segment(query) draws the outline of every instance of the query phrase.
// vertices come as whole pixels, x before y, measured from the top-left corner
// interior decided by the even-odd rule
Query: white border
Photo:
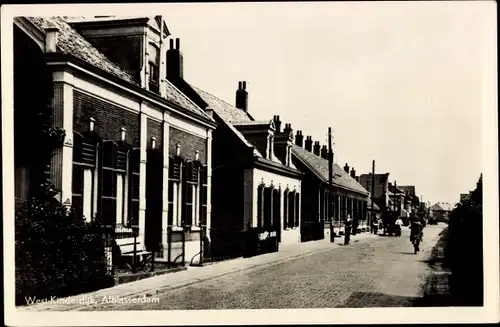
[[[167,5],[154,4],[70,5],[36,5],[2,6],[2,48],[2,131],[3,135],[2,154],[3,165],[4,251],[4,268],[5,284],[4,301],[7,325],[39,326],[44,325],[76,326],[85,325],[112,325],[116,326],[135,324],[141,325],[154,324],[184,325],[207,324],[246,324],[323,323],[372,323],[479,322],[498,322],[499,318],[498,269],[499,248],[498,243],[499,218],[498,203],[498,160],[497,119],[496,44],[492,42],[496,37],[496,2],[481,2],[483,9],[492,15],[485,15],[483,21],[484,44],[490,47],[484,51],[483,96],[482,110],[483,120],[483,141],[482,145],[483,161],[484,212],[485,220],[484,228],[485,264],[485,306],[481,308],[449,308],[319,309],[267,310],[241,310],[172,311],[117,312],[60,312],[56,313],[40,312],[21,313],[16,311],[14,305],[14,236],[13,225],[14,209],[13,138],[13,124],[12,53],[13,49],[12,38],[13,29],[12,18],[19,15],[48,16],[81,13],[89,10],[94,11],[99,10],[100,14],[126,15],[134,6],[140,6],[141,13],[162,11]],[[250,4],[240,3],[236,4],[204,4],[207,5],[236,5],[242,8]],[[276,4],[271,4],[275,10]]]

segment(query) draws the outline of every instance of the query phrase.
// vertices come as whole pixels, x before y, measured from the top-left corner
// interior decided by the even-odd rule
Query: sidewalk
[[[302,257],[314,253],[326,251],[340,247],[343,243],[343,237],[336,237],[334,244],[330,243],[329,235],[325,235],[325,239],[321,240],[280,246],[279,252],[265,254],[249,258],[239,258],[215,263],[200,267],[190,267],[186,270],[174,273],[161,275],[93,292],[70,297],[73,301],[69,303],[68,299],[56,299],[62,302],[50,301],[16,308],[19,311],[67,311],[84,309],[89,307],[88,303],[90,299],[94,299],[98,303],[105,297],[111,297],[126,298],[133,297],[152,296],[162,292],[198,283],[233,273],[270,266]],[[363,233],[351,236],[351,244],[376,239],[378,236],[368,233]]]

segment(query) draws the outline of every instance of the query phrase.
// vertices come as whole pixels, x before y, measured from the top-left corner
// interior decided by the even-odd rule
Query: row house
[[[417,213],[419,206],[420,200],[419,202],[419,197],[416,195],[415,186],[411,185],[407,185],[403,186],[398,186],[398,188],[402,190],[405,194],[404,207],[409,216],[415,216]]]
[[[405,192],[396,185],[396,183],[392,184],[393,183],[389,183],[389,206],[391,209],[391,211],[395,212],[397,217],[406,217],[405,204]]]
[[[295,143],[292,147],[292,161],[297,168],[304,173],[303,181],[302,212],[302,241],[316,240],[324,238],[325,229],[330,223],[343,221],[349,215],[353,219],[355,227],[358,221],[364,220],[366,217],[369,192],[353,178],[349,172],[349,167],[345,170],[334,163],[332,165],[333,185],[329,185],[329,169],[328,150],[326,145],[321,146],[317,140],[314,144],[311,136],[306,136],[306,140],[299,129],[295,137]]]
[[[389,203],[389,173],[375,174],[370,173],[368,174],[361,174],[359,177],[359,183],[367,190],[371,193],[374,193],[370,195],[374,202],[379,208],[381,212],[391,209]]]
[[[64,128],[66,135],[63,146],[55,151],[50,168],[52,182],[60,191],[56,198],[66,205],[71,206],[89,221],[99,215],[116,239],[129,237],[137,230],[139,251],[146,250],[156,252],[159,261],[179,262],[193,260],[199,253],[203,226],[210,225],[211,153],[212,132],[218,124],[205,111],[166,79],[167,42],[170,33],[162,17],[100,17],[91,18],[69,17],[16,17],[14,30],[16,165],[16,197],[21,202],[29,196],[29,164],[30,160],[29,141],[26,131],[33,122],[28,117],[37,107],[52,102],[54,126]]]
[[[270,237],[275,238],[279,244],[298,243],[300,239],[301,192],[301,173],[294,166],[291,159],[291,148],[293,141],[293,134],[290,126],[283,128],[272,119],[257,120],[250,114],[248,106],[248,93],[245,80],[238,82],[234,105],[227,102],[208,92],[188,83],[183,74],[184,60],[179,38],[174,41],[167,52],[167,79],[201,108],[208,112],[218,124],[212,135],[212,217],[210,231],[212,257],[221,258],[239,256],[245,252],[243,239],[253,230],[260,241]]]

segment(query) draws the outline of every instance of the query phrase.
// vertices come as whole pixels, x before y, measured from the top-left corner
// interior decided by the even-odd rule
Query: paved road
[[[370,242],[357,243],[304,257],[268,267],[259,268],[229,275],[159,294],[159,302],[144,304],[109,304],[101,306],[96,310],[137,310],[244,309],[281,308],[323,308],[346,307],[390,307],[413,306],[415,301],[422,295],[422,285],[428,272],[428,265],[424,263],[444,226],[427,226],[424,231],[424,241],[421,247],[423,251],[414,256],[412,246],[409,240],[409,231],[404,228],[402,237],[380,237]]]

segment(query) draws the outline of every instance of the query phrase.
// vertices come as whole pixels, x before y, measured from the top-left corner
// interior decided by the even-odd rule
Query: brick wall
[[[199,160],[204,164],[206,164],[206,139],[196,136],[170,126],[169,135],[169,155],[174,157],[176,150],[176,145],[179,144],[181,149],[181,156],[185,159],[194,160],[196,150],[200,151],[199,152]]]
[[[89,118],[92,117],[95,119],[95,131],[105,140],[120,140],[120,128],[125,127],[127,131],[126,141],[134,147],[139,147],[140,143],[139,135],[140,123],[139,114],[124,109],[81,92],[75,90],[73,93],[74,99],[74,117],[73,122],[74,126],[74,130],[81,133],[88,130],[89,126]]]
[[[148,147],[150,146],[151,138],[154,137],[156,138],[156,146],[158,149],[162,149],[162,123],[149,118],[147,120],[147,137]]]

